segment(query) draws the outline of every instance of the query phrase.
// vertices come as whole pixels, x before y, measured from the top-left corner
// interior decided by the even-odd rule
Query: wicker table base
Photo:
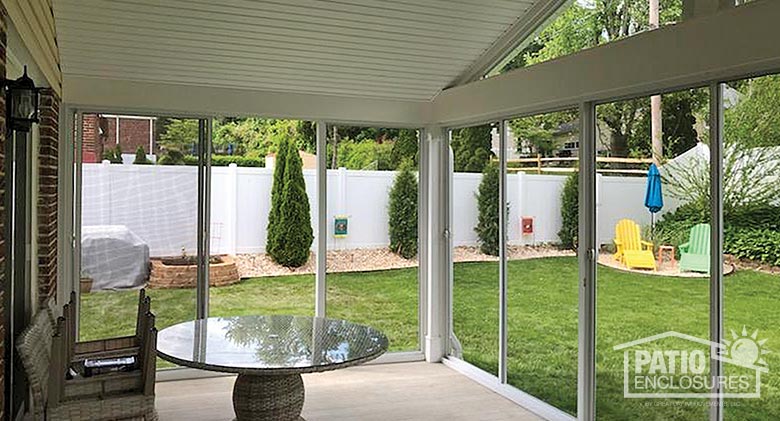
[[[264,376],[240,374],[235,383],[233,393],[233,404],[237,421],[301,421],[300,415],[303,407],[305,391],[301,374]]]

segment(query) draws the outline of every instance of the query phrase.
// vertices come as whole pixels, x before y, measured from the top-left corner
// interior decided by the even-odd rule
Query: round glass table
[[[244,316],[206,319],[185,322],[163,329],[158,333],[157,350],[160,357],[175,364],[205,370],[238,374],[233,391],[233,404],[237,420],[272,420],[276,421],[299,420],[304,400],[304,387],[301,374],[334,370],[364,363],[382,355],[388,349],[388,339],[383,333],[370,327],[341,320],[313,317],[279,316]]]

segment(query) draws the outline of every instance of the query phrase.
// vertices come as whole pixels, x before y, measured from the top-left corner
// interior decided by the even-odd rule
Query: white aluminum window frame
[[[61,138],[65,146],[60,153],[60,192],[68,192],[59,196],[60,209],[68,209],[69,213],[60,215],[60,254],[63,258],[59,270],[62,275],[59,279],[79,279],[81,264],[81,215],[82,173],[83,115],[110,112],[114,115],[132,115],[153,118],[159,115],[169,115],[169,112],[132,112],[120,109],[103,109],[81,108],[65,104],[62,108],[61,127]],[[211,147],[213,117],[209,116],[174,113],[177,118],[199,119],[198,174],[198,204],[197,241],[199,261],[196,309],[196,318],[206,318],[209,314],[209,288],[207,262],[210,244]],[[315,315],[325,317],[327,310],[326,258],[327,252],[327,177],[325,128],[327,124],[377,126],[370,123],[317,121],[317,201],[318,205],[315,288]],[[427,295],[426,269],[428,264],[427,241],[424,230],[427,226],[427,213],[420,211],[419,216],[419,225],[418,310],[418,347],[414,350],[391,352],[379,357],[374,364],[425,361],[424,343],[427,314],[424,307]],[[423,141],[423,130],[419,128],[418,145],[420,157],[419,210],[428,209],[428,190],[422,180],[427,180],[428,166],[425,158],[428,154]],[[205,373],[191,368],[170,368],[158,371],[158,381],[166,381],[219,376],[219,373]],[[80,289],[77,280],[66,284],[60,284],[60,302],[64,302],[71,291],[76,293],[77,308],[80,302]]]
[[[509,114],[498,119],[501,129],[499,161],[502,187],[506,184],[505,125],[508,120],[579,108],[581,137],[578,150],[580,158],[579,183],[580,190],[578,262],[579,268],[578,355],[577,417],[573,416],[507,383],[506,360],[507,333],[506,328],[506,221],[501,217],[499,289],[499,375],[491,374],[463,360],[452,345],[447,347],[448,353],[445,364],[507,398],[549,420],[570,420],[596,421],[596,293],[598,253],[596,207],[596,149],[597,139],[596,106],[615,101],[661,94],[709,86],[710,102],[710,183],[712,228],[711,237],[710,310],[710,341],[720,343],[723,337],[723,223],[723,85],[730,81],[780,73],[779,69],[775,72],[762,72],[725,80],[702,81],[697,84],[688,84],[657,91],[643,91],[607,99],[584,100],[554,108],[546,108],[519,114]],[[446,254],[448,271],[447,284],[449,300],[446,311],[450,337],[454,339],[452,291],[453,286],[452,251]],[[723,398],[717,397],[711,401],[709,421],[723,421]],[[450,161],[441,174],[448,182],[446,202],[452,207],[452,180],[453,172]],[[497,119],[493,118],[447,127],[448,132],[454,129],[482,124],[495,123]],[[722,373],[722,362],[712,361],[710,377],[716,377]],[[445,232],[452,232],[449,218],[444,228]],[[499,199],[506,203],[505,192],[501,189]],[[447,160],[452,161],[451,152]]]

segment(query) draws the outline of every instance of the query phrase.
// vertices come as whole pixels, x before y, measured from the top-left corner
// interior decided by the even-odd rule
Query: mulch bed
[[[327,273],[359,272],[417,267],[418,263],[416,259],[409,260],[405,259],[385,248],[373,249],[334,250],[327,252]],[[311,274],[315,273],[316,258],[313,252],[306,265],[298,268],[288,268],[278,265],[267,254],[236,254],[235,259],[241,278]],[[508,246],[508,259],[515,260],[544,257],[563,256],[574,256],[573,251],[563,250],[550,246]],[[454,262],[467,262],[498,261],[497,257],[484,254],[480,252],[478,247],[463,246],[454,248],[453,256]]]

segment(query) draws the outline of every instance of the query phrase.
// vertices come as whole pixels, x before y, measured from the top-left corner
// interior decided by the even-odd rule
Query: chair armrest
[[[687,242],[686,243],[679,245],[678,248],[680,251],[681,252],[686,252],[686,254],[689,250],[690,244],[691,243]]]
[[[654,243],[642,240],[641,241],[642,246],[649,250],[652,250],[654,246]]]

